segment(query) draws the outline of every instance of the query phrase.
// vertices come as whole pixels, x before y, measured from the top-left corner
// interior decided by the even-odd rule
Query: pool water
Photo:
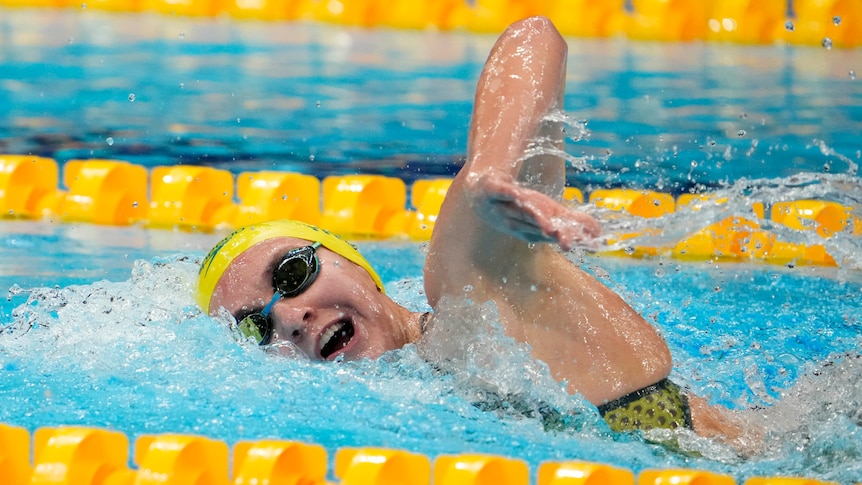
[[[749,265],[661,262],[587,256],[581,264],[622,294],[666,335],[677,363],[673,377],[703,395],[735,409],[766,407],[756,415],[775,426],[762,455],[744,461],[724,446],[686,436],[686,449],[703,455],[697,458],[607,430],[590,405],[566,393],[517,347],[495,331],[492,308],[477,307],[476,346],[495,356],[492,369],[464,365],[456,374],[440,375],[411,347],[374,362],[320,364],[277,358],[236,342],[223,323],[201,316],[192,299],[198,259],[217,236],[131,229],[11,221],[2,223],[3,285],[10,288],[0,316],[5,325],[0,339],[3,373],[1,421],[33,429],[61,424],[80,424],[118,429],[131,437],[143,434],[173,432],[202,434],[229,442],[274,437],[319,443],[332,450],[347,446],[387,446],[436,455],[472,451],[520,457],[535,465],[549,459],[584,459],[617,464],[637,471],[646,468],[694,467],[729,473],[742,479],[757,475],[791,474],[849,482],[859,477],[862,452],[862,362],[850,359],[812,377],[825,361],[860,348],[862,285],[856,273],[840,276],[836,270]],[[363,243],[362,247],[394,298],[418,309],[425,305],[421,290],[422,247],[412,243]],[[483,380],[534,403],[545,402],[575,416],[567,430],[546,432],[540,419],[515,413],[484,412],[473,406],[477,388],[470,381]],[[781,396],[813,385],[799,396]],[[784,429],[790,417],[799,425]]]
[[[631,435],[612,434],[588,404],[568,394],[497,329],[492,306],[470,307],[472,347],[488,351],[464,358],[454,373],[441,374],[412,346],[374,362],[320,364],[276,358],[235,341],[223,322],[201,315],[192,298],[199,259],[221,235],[7,219],[0,222],[0,287],[8,292],[0,304],[1,422],[29,428],[73,424],[107,427],[133,436],[165,432],[196,433],[228,441],[274,437],[320,443],[331,451],[346,446],[387,446],[436,455],[473,451],[520,457],[534,466],[545,460],[580,459],[612,463],[632,469],[690,467],[729,473],[740,480],[757,475],[797,475],[849,483],[862,480],[862,360],[854,358],[862,346],[862,251],[858,239],[844,233],[825,243],[840,264],[835,268],[644,260],[572,253],[572,259],[620,293],[667,337],[676,362],[673,379],[733,409],[762,408],[753,414],[770,428],[762,454],[744,460],[724,446],[687,435],[679,437],[684,454]],[[50,156],[62,162],[72,158],[110,157],[150,166],[178,163],[206,164],[234,171],[276,169],[323,175],[361,171],[413,179],[452,172],[463,158],[473,85],[494,37],[452,33],[348,30],[332,27],[21,9],[0,15],[0,102],[0,151]],[[700,187],[734,196],[726,210],[745,216],[751,202],[823,196],[859,209],[862,90],[849,71],[858,71],[862,52],[805,48],[641,43],[571,39],[566,110],[586,122],[591,136],[568,145],[574,160],[569,182],[584,189],[612,186],[649,187],[676,194]],[[360,247],[381,274],[389,294],[411,308],[425,308],[421,290],[422,244],[366,241]],[[479,381],[522,397],[528,406],[546,402],[572,417],[565,430],[546,430],[540,419],[512,411],[483,411],[474,406]],[[638,223],[674,233],[705,226],[720,214],[708,211]],[[816,235],[774,228],[787,239],[824,243]]]

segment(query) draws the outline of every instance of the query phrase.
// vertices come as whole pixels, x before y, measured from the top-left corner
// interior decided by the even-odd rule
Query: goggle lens
[[[274,271],[273,276],[273,287],[285,297],[293,297],[299,295],[313,283],[319,273],[319,265],[315,250],[319,243],[314,243],[317,245],[293,249],[289,251],[285,255]]]

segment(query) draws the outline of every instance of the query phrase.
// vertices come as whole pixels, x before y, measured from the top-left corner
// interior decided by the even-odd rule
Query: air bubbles
[[[128,100],[131,102],[133,102],[136,100],[136,96],[135,93],[130,93],[128,96]]]
[[[111,146],[114,144],[114,139],[111,137],[107,137],[106,140],[105,140],[108,145]]]
[[[737,132],[737,136],[739,137],[743,137],[746,136],[746,131],[744,130],[740,130]]]
[[[823,47],[828,50],[831,50],[833,45],[832,39],[828,37],[824,37],[821,43],[822,47]]]
[[[849,77],[851,80],[855,80],[856,79],[856,75],[855,70],[852,70],[852,68],[849,72]]]
[[[793,32],[795,28],[793,21],[789,20],[785,22],[785,29],[790,32]]]
[[[180,32],[179,37],[180,40],[185,40],[185,34],[184,32]]]
[[[832,20],[833,20],[833,24],[838,27],[841,23],[841,19],[842,20],[840,16],[834,16]]]

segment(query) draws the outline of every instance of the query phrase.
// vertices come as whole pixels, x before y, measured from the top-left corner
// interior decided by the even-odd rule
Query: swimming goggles
[[[320,263],[315,250],[322,244],[316,241],[311,245],[289,250],[275,268],[273,272],[273,286],[275,293],[269,303],[260,311],[245,316],[238,324],[238,329],[243,337],[255,339],[259,345],[267,345],[271,340],[274,326],[271,316],[272,307],[282,298],[296,297],[305,291],[317,278],[320,268]]]

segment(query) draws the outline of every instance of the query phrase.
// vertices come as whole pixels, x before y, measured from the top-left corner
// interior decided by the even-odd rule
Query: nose
[[[314,320],[316,312],[310,306],[297,304],[294,299],[283,299],[276,303],[271,312],[273,320],[274,339],[287,340],[292,342],[300,346],[306,338],[308,325]]]

